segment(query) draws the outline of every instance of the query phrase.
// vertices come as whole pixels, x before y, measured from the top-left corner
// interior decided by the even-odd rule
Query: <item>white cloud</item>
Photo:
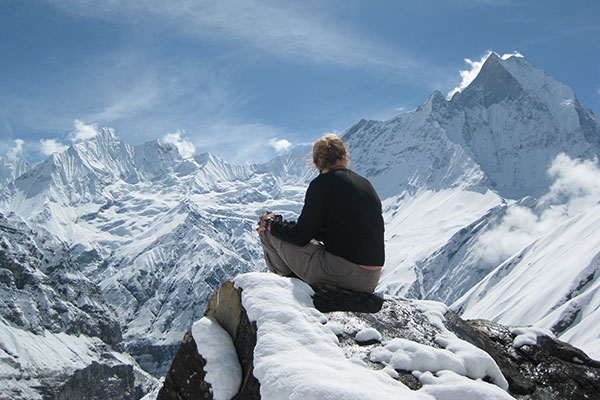
[[[179,130],[174,133],[167,134],[162,138],[162,142],[171,144],[177,147],[179,153],[184,159],[191,158],[194,154],[196,150],[195,145],[190,141],[182,137],[182,134]]]
[[[273,147],[278,154],[284,153],[288,151],[292,146],[292,143],[285,139],[282,139],[278,140],[277,138],[273,138],[269,140],[269,145]]]
[[[510,205],[503,219],[497,227],[483,234],[480,239],[476,251],[486,261],[492,263],[500,263],[560,224],[570,218],[600,204],[600,168],[597,160],[590,160],[572,159],[564,154],[559,154],[554,160],[548,172],[554,181],[547,194],[542,197],[536,207],[532,209],[519,205]]]
[[[23,152],[23,147],[25,143],[22,139],[15,139],[14,142],[14,146],[10,148],[6,154],[7,158],[12,161],[15,161],[19,159]]]
[[[588,160],[572,159],[564,153],[558,155],[553,162],[549,170],[549,174],[554,180],[549,192],[541,199],[545,204],[556,205],[562,205],[567,213],[571,215],[577,214],[599,203],[600,199],[600,170],[598,166],[598,160]]]
[[[97,127],[94,125],[87,125],[77,118],[74,122],[75,129],[69,134],[69,139],[74,142],[81,140],[86,140],[95,137],[98,133]]]
[[[492,53],[492,51],[487,51],[485,55],[481,57],[480,61],[473,61],[467,58],[464,59],[465,63],[470,67],[464,70],[460,70],[459,73],[461,77],[461,82],[458,86],[453,89],[448,93],[447,98],[450,99],[455,93],[460,92],[466,88],[476,78],[485,62]],[[499,57],[503,60],[505,60],[513,56],[520,57],[524,57],[519,52],[515,51],[512,53],[508,53]]]
[[[68,149],[68,146],[63,144],[59,142],[55,139],[40,139],[41,146],[41,150],[42,154],[48,156],[55,153],[59,153],[64,151]]]
[[[511,205],[508,209],[504,217],[499,225],[493,229],[484,233],[480,238],[476,249],[477,253],[487,262],[496,264],[502,262],[508,257],[514,254],[539,236],[541,227],[539,218],[528,208],[518,205]]]
[[[504,54],[501,56],[499,57],[503,60],[506,60],[513,56],[517,57],[524,58],[524,57],[521,53],[517,51],[513,51],[512,53],[508,53]]]

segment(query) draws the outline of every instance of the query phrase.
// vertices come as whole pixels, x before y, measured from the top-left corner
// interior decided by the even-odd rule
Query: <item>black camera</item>
[[[282,220],[282,215],[275,215],[274,218],[266,218],[262,220],[261,225],[262,227],[267,228],[269,223],[269,221],[277,221],[281,222],[283,219]]]

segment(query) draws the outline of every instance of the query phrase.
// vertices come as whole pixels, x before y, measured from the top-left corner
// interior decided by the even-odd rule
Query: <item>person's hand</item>
[[[274,218],[275,217],[274,213],[270,211],[266,211],[263,215],[261,215],[257,224],[258,226],[256,229],[258,233],[259,233],[263,232],[267,230],[270,231],[271,227],[271,222]],[[262,225],[264,220],[269,220],[269,221],[266,227]]]

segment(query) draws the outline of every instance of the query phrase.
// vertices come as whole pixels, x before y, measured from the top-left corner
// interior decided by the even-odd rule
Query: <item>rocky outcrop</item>
[[[214,317],[232,338],[242,369],[242,383],[238,394],[235,398],[241,400],[260,399],[260,384],[253,374],[253,351],[256,344],[256,325],[248,319],[246,312],[241,303],[241,289],[236,289],[232,281],[227,281],[215,292],[209,301],[206,312],[207,316]],[[159,400],[175,399],[179,400],[196,399],[212,399],[209,389],[210,385],[201,380],[196,384],[192,381],[204,377],[205,372],[202,368],[207,364],[205,359],[197,353],[195,342],[190,332],[187,332],[166,376],[164,385],[158,396]]]
[[[50,235],[34,231],[24,222],[14,215],[0,214],[0,317],[12,326],[38,334],[45,330],[55,333],[63,332],[74,335],[85,335],[99,338],[105,343],[118,348],[122,341],[121,328],[114,313],[103,298],[97,285],[84,276],[65,245],[59,242]]]
[[[567,343],[555,339],[549,336],[539,336],[536,345],[525,345],[516,349],[514,345],[514,335],[508,327],[485,320],[472,320],[464,321],[454,313],[449,313],[446,318],[446,325],[460,337],[474,344],[492,356],[509,382],[511,392],[519,397],[530,399],[592,399],[600,396],[600,362],[591,359],[583,352]]]
[[[138,399],[157,385],[157,380],[141,370],[135,361],[123,352],[121,327],[114,313],[103,298],[97,285],[84,276],[68,248],[47,233],[33,231],[17,216],[0,214],[0,398],[28,399]]]
[[[121,364],[112,366],[96,362],[92,362],[89,366],[75,372],[60,389],[56,397],[57,400],[98,399],[111,399],[134,400],[140,399],[144,394],[142,388],[135,383],[135,375],[133,366]]]
[[[210,385],[204,379],[206,374],[204,368],[206,364],[206,360],[197,352],[196,345],[190,331],[184,337],[171,365],[169,372],[166,377],[163,387],[158,394],[158,399],[211,399]]]
[[[492,357],[508,382],[508,391],[513,397],[521,399],[596,399],[600,394],[600,363],[591,359],[578,349],[550,337],[540,336],[536,343],[515,347],[515,334],[511,328],[483,320],[464,321],[455,313],[446,309],[442,326],[433,321],[419,302],[403,299],[383,299],[375,295],[345,291],[326,286],[315,286],[313,298],[314,307],[326,316],[327,323],[338,326],[336,335],[347,358],[362,363],[374,370],[381,370],[385,367],[371,355],[385,343],[400,338],[436,349],[440,348],[439,334],[446,331],[484,351]],[[243,373],[242,385],[235,399],[260,399],[260,382],[253,376],[253,355],[257,339],[257,326],[249,317],[242,304],[242,288],[236,288],[233,282],[227,281],[214,293],[209,303],[206,314],[216,319],[231,336],[236,349]],[[197,352],[191,335],[187,334],[174,360],[158,399],[200,399],[213,398],[208,384],[203,381],[205,361]],[[418,373],[406,370],[396,370],[393,377],[417,393],[424,386],[417,378]],[[379,334],[360,341],[357,334],[367,328]],[[483,381],[492,381],[494,377],[486,376]]]

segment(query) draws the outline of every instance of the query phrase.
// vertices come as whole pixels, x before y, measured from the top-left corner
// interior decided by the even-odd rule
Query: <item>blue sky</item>
[[[445,1],[347,1],[151,0],[0,0],[0,156],[34,162],[103,126],[114,128],[116,135],[133,145],[156,139],[176,142],[185,153],[209,151],[233,163],[264,162],[292,146],[310,143],[325,132],[342,132],[361,119],[388,119],[425,101],[435,89],[447,93],[461,83],[459,71],[471,68],[464,59],[479,61],[490,49],[500,54],[520,52],[538,67],[574,89],[581,103],[600,114],[600,1],[449,0]]]

